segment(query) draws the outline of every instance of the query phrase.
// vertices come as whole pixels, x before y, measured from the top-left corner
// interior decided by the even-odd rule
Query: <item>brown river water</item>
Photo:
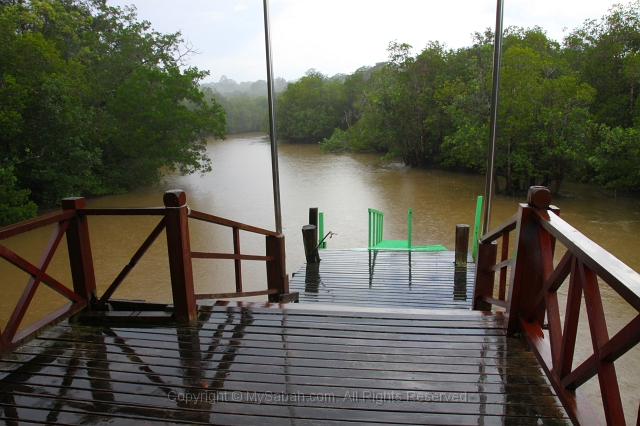
[[[385,239],[406,239],[406,216],[408,208],[413,208],[413,245],[440,243],[453,250],[455,225],[462,223],[473,225],[476,197],[484,194],[484,176],[465,174],[439,170],[417,170],[390,160],[380,160],[376,154],[321,154],[316,145],[296,145],[283,143],[279,145],[279,156],[283,225],[286,238],[287,268],[289,273],[295,272],[304,262],[301,227],[308,222],[308,207],[316,207],[325,212],[325,232],[332,231],[338,234],[328,241],[328,248],[367,247],[367,207],[385,211]],[[226,141],[211,141],[208,148],[214,171],[203,175],[182,176],[168,173],[163,183],[155,187],[138,189],[127,194],[87,199],[88,207],[126,207],[161,206],[164,190],[179,188],[185,190],[190,208],[264,228],[274,229],[270,155],[268,138],[258,133],[230,136]],[[561,216],[573,226],[635,270],[640,272],[640,199],[610,197],[593,186],[566,183],[554,202],[561,210]],[[158,222],[158,217],[89,217],[89,224],[99,295],[105,290]],[[162,234],[113,296],[117,298],[170,302],[171,294],[166,256],[166,240]],[[197,293],[234,291],[233,261],[196,259],[193,264]],[[640,348],[636,347],[616,363],[628,421],[635,422],[640,392],[636,384],[640,369]],[[200,251],[233,252],[231,229],[190,220],[192,250]],[[5,262],[0,262],[0,326],[4,327],[29,277]],[[53,229],[49,227],[3,241],[5,245],[30,261],[36,262]],[[606,286],[601,286],[610,335],[633,317],[635,311]],[[66,302],[43,284],[38,290],[22,325],[27,324]],[[242,266],[245,291],[266,289],[264,263],[245,261]],[[495,196],[491,222],[494,227],[515,213],[523,197]],[[71,283],[65,244],[64,240],[47,272],[63,283]],[[592,353],[586,316],[583,308],[576,363],[585,359]],[[242,232],[241,238],[242,253],[264,254],[264,237]],[[582,388],[591,400],[595,402],[598,391],[597,379],[593,379]],[[556,261],[564,251],[559,248]]]

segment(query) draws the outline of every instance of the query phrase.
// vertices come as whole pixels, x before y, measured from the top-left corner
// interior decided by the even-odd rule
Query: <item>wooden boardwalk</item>
[[[640,342],[640,313],[610,337],[599,287],[618,293],[630,307],[640,312],[640,276],[560,218],[547,189],[533,186],[516,214],[478,239],[477,264],[455,269],[453,252],[340,250],[322,251],[320,264],[305,265],[289,282],[285,261],[285,240],[282,234],[189,209],[183,190],[166,191],[162,208],[87,209],[82,198],[63,199],[63,211],[0,228],[0,241],[57,223],[36,265],[0,244],[0,256],[31,276],[0,335],[0,424],[348,424],[518,425],[603,423],[579,388],[597,374],[607,425],[626,424],[614,362]],[[139,215],[161,217],[159,222],[97,302],[87,215]],[[165,228],[173,305],[116,300],[110,296]],[[236,292],[220,294],[196,294],[191,267],[194,258],[234,260]],[[190,249],[188,218],[231,228],[234,253],[201,252]],[[61,294],[70,302],[30,324],[21,323],[41,283]],[[243,292],[242,261],[263,261],[267,271],[266,290]],[[64,284],[47,274],[47,267],[66,236],[72,281]],[[595,354],[582,361],[574,357],[579,325],[588,320]],[[240,249],[240,230],[265,237],[265,255],[245,254]],[[214,299],[263,295],[273,302],[300,299],[300,303],[286,305],[252,302],[221,302]],[[564,317],[556,293],[566,283],[568,297]],[[556,241],[567,249],[557,266],[553,259]],[[509,234],[515,231],[515,247],[509,248]],[[508,316],[490,312],[496,307],[507,310]],[[502,242],[499,258],[497,240]]]
[[[281,305],[261,303],[220,302],[201,310],[197,323],[190,326],[167,326],[146,328],[62,323],[19,348],[0,363],[0,421],[10,425],[33,423],[64,424],[207,424],[323,425],[338,424],[544,425],[570,424],[531,352],[525,351],[519,339],[505,338],[501,316],[472,311],[385,309],[302,304]]]
[[[432,252],[391,250],[320,250],[320,264],[306,264],[290,279],[290,290],[300,292],[300,303],[345,304],[351,306],[368,306],[423,309],[470,309],[473,290],[475,267],[470,256],[468,266],[464,268],[454,268],[454,251],[436,251]]]

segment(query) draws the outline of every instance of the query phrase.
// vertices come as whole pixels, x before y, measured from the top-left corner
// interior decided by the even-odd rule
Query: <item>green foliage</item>
[[[266,95],[255,95],[239,92],[233,93],[226,96],[213,90],[209,87],[203,87],[203,91],[205,98],[208,102],[216,102],[223,108],[226,113],[226,134],[233,134],[258,131],[263,129],[264,122],[268,112],[268,101]]]
[[[135,9],[109,7],[99,0],[33,0],[3,4],[0,8],[0,97],[0,167],[11,167],[21,187],[30,189],[32,200],[44,205],[57,204],[62,197],[123,192],[133,187],[159,181],[161,168],[176,169],[183,173],[209,170],[210,164],[205,152],[206,139],[209,135],[224,137],[224,110],[216,102],[207,102],[197,85],[208,73],[185,67],[186,52],[179,33],[162,34],[152,30],[149,22],[136,20]]]
[[[348,107],[346,98],[342,89],[343,83],[338,80],[331,79],[312,69],[306,72],[306,76],[293,83],[288,84],[287,88],[276,100],[277,122],[277,133],[279,137],[296,142],[318,142],[331,136],[335,128],[346,128],[342,117]]]
[[[319,145],[321,152],[341,152],[352,151],[349,141],[347,133],[341,129],[337,128],[333,133],[330,138],[325,138]]]
[[[28,200],[29,190],[24,189],[20,190],[15,187],[17,179],[13,174],[13,168],[0,168],[0,227],[34,217],[37,212],[37,208],[36,204]]]
[[[628,128],[624,129],[620,127],[610,128],[605,125],[600,125],[596,131],[599,142],[594,154],[589,160],[591,165],[596,171],[596,180],[605,187],[616,191],[633,192],[640,192],[640,128]]]
[[[595,182],[608,188],[628,192],[640,192],[639,152],[640,104],[640,0],[625,5],[614,5],[607,15],[598,20],[590,20],[567,35],[562,44],[549,39],[542,28],[508,28],[504,35],[495,166],[497,192],[522,191],[535,184],[550,186],[553,193],[558,193],[565,178]],[[342,89],[343,97],[312,96],[323,83],[322,74],[312,73],[290,87],[290,93],[285,92],[289,118],[280,124],[285,133],[295,134],[294,141],[314,136],[314,123],[326,117],[325,110],[342,110],[343,118],[330,136],[324,136],[319,148],[326,152],[372,150],[399,157],[408,165],[423,167],[440,165],[484,173],[487,163],[494,35],[488,30],[475,33],[473,46],[452,50],[436,42],[431,42],[417,55],[408,44],[393,42],[389,44],[389,61],[376,69],[362,69],[346,77]]]
[[[640,50],[640,1],[637,0],[626,5],[618,4],[612,6],[608,14],[598,20],[587,21],[583,27],[575,30],[565,38],[566,53],[571,59],[572,67],[580,73],[581,79],[596,89],[596,95],[592,109],[597,121],[610,127],[631,127],[640,115],[640,110],[637,106],[640,89],[640,61],[638,57]]]

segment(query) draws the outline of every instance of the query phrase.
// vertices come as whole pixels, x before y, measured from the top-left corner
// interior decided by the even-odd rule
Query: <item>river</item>
[[[408,208],[413,208],[413,245],[440,243],[453,250],[455,225],[461,223],[473,224],[476,196],[484,194],[484,176],[437,170],[412,169],[392,160],[380,160],[376,154],[321,154],[316,145],[297,145],[284,143],[279,145],[279,156],[283,225],[286,243],[288,273],[295,272],[304,261],[300,227],[308,222],[308,207],[316,207],[325,212],[325,230],[338,234],[328,241],[328,248],[367,247],[367,207],[385,211],[385,239],[406,239],[406,216]],[[230,136],[226,141],[210,141],[208,148],[213,170],[208,174],[184,176],[169,173],[162,184],[124,194],[87,199],[88,207],[160,206],[164,190],[178,188],[185,190],[190,208],[264,228],[274,229],[269,139],[260,133]],[[565,183],[559,197],[554,200],[565,220],[635,270],[640,272],[640,199],[614,198],[591,186],[580,184]],[[159,218],[131,217],[90,217],[90,229],[99,295],[104,291],[157,223]],[[162,235],[118,290],[113,297],[166,301],[171,300],[165,241]],[[233,261],[196,259],[193,264],[197,292],[213,292],[234,291]],[[634,381],[640,368],[640,348],[636,347],[616,363],[629,424],[636,417],[639,394]],[[192,249],[199,251],[232,251],[232,235],[228,228],[191,221]],[[29,277],[3,261],[0,268],[2,298],[0,302],[0,324],[5,324]],[[4,241],[8,247],[35,263],[53,228],[49,227]],[[606,286],[601,286],[610,334],[632,318],[634,311]],[[64,303],[63,298],[41,285],[24,321],[25,325]],[[495,196],[491,224],[496,225],[516,212],[524,197]],[[243,270],[246,291],[265,289],[264,263],[244,261]],[[71,282],[64,240],[47,272],[64,283]],[[241,232],[241,250],[248,254],[264,254],[264,238]],[[583,360],[592,353],[584,309],[577,358]],[[592,400],[597,392],[597,382],[593,379],[583,387]]]

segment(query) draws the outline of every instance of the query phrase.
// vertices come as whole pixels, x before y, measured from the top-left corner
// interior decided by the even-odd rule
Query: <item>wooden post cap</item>
[[[163,202],[166,207],[181,207],[186,205],[186,194],[183,190],[179,189],[170,190],[166,191],[163,197]]]
[[[528,192],[527,203],[532,207],[540,209],[548,209],[552,201],[552,197],[547,187],[541,186],[531,186]]]
[[[83,208],[86,206],[86,202],[84,197],[70,197],[62,199],[62,209],[65,210],[72,210],[76,209]]]

